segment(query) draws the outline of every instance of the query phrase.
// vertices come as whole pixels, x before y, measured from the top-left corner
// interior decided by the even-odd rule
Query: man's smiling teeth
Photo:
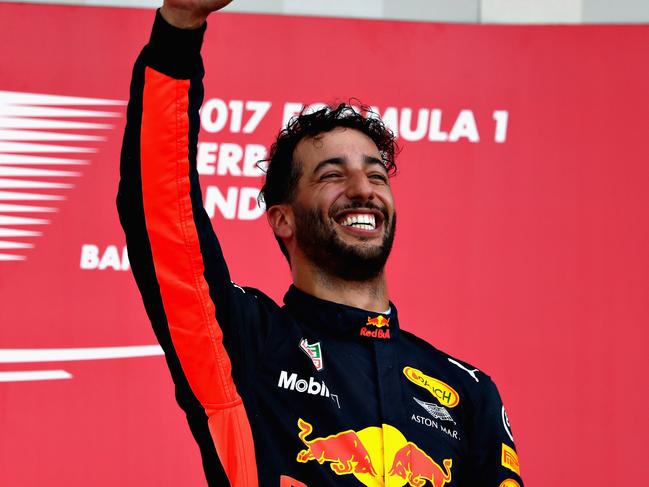
[[[371,214],[353,214],[347,216],[341,223],[342,226],[352,226],[356,228],[364,229],[369,230],[373,230],[376,228],[375,215]]]

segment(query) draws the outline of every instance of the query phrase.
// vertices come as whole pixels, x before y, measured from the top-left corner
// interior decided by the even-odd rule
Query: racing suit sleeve
[[[489,487],[523,487],[519,462],[508,418],[499,393],[495,384],[489,380],[482,402],[481,409],[474,417],[475,442],[472,447],[472,480],[469,485]]]
[[[199,112],[203,97],[202,79],[204,72],[200,51],[205,25],[195,30],[178,29],[165,22],[158,10],[149,42],[136,61],[133,71],[121,159],[117,204],[121,223],[125,232],[131,267],[155,333],[164,351],[176,388],[176,399],[186,413],[192,432],[200,447],[207,478],[210,485],[224,485],[224,472],[231,485],[257,486],[255,454],[250,425],[239,392],[247,386],[249,366],[245,349],[254,348],[264,331],[254,329],[262,320],[261,301],[232,283],[219,244],[203,206],[196,164]]]

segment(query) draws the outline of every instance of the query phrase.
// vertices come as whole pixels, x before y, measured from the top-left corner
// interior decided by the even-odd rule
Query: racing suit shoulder
[[[425,340],[412,333],[402,329],[400,330],[402,339],[415,352],[413,356],[418,358],[420,362],[427,363],[439,369],[444,376],[463,387],[469,386],[473,389],[473,384],[479,383],[481,377],[489,378],[489,376],[474,366],[439,349]]]
[[[203,98],[203,66],[200,52],[205,26],[195,30],[178,29],[166,23],[158,10],[149,42],[138,57],[133,70],[120,165],[120,179],[117,202],[120,221],[125,232],[131,268],[155,333],[162,347],[175,384],[177,401],[186,413],[192,432],[200,448],[209,485],[257,485],[255,454],[250,426],[240,393],[247,385],[247,371],[254,367],[254,349],[266,334],[262,327],[270,321],[261,319],[270,305],[233,284],[217,238],[205,210],[196,165],[197,142],[200,124],[199,111]]]
[[[467,470],[470,476],[470,480],[467,485],[495,487],[523,487],[517,452],[506,411],[497,388],[490,375],[470,364],[438,349],[426,341],[409,332],[401,330],[401,336],[408,349],[407,354],[414,367],[418,367],[424,374],[428,374],[450,386],[459,394],[460,402],[471,436],[469,455],[470,466]]]

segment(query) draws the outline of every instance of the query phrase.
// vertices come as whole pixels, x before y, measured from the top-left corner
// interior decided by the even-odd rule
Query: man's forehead
[[[309,165],[314,165],[325,159],[334,158],[344,159],[351,156],[368,156],[381,159],[380,151],[372,139],[361,131],[351,128],[341,127],[337,127],[328,132],[324,132],[312,137],[306,137],[299,142],[295,150],[295,158],[303,164]]]

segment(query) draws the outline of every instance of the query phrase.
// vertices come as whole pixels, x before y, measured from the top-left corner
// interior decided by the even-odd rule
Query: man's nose
[[[370,200],[374,198],[374,187],[364,171],[356,172],[349,175],[348,178],[346,190],[346,196],[350,199],[365,201]]]

